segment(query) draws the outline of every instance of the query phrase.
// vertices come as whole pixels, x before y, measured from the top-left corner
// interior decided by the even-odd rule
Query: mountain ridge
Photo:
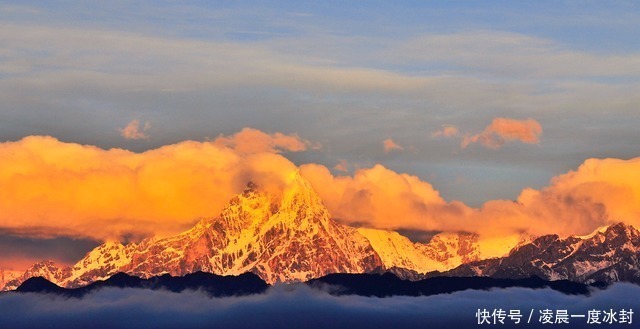
[[[293,283],[294,287],[298,284],[321,290],[335,296],[354,295],[370,297],[414,296],[426,296],[451,293],[467,290],[483,290],[512,288],[551,289],[569,295],[589,295],[596,289],[606,289],[609,285],[600,283],[588,285],[565,280],[549,281],[534,276],[520,279],[500,279],[485,277],[440,277],[423,279],[418,281],[404,280],[391,273],[365,274],[350,274],[338,273],[315,278],[305,282]],[[148,278],[141,278],[120,272],[104,280],[100,280],[79,288],[63,288],[41,277],[34,277],[25,281],[15,291],[3,293],[34,293],[55,295],[74,298],[82,298],[88,294],[107,288],[161,290],[176,293],[187,291],[200,291],[212,297],[242,296],[266,293],[271,286],[255,274],[247,273],[239,275],[222,276],[199,271],[182,276],[175,277],[167,274]]]
[[[472,249],[477,243],[477,236],[469,234],[443,234],[433,239],[432,245],[415,243],[393,231],[349,227],[334,221],[318,195],[299,172],[295,171],[289,176],[285,187],[280,194],[268,193],[250,181],[244,190],[230,200],[217,217],[202,218],[193,228],[174,236],[146,239],[138,243],[107,242],[90,251],[86,256],[71,267],[57,267],[53,262],[45,261],[36,264],[21,277],[8,282],[4,290],[15,289],[20,283],[33,276],[42,276],[64,287],[77,287],[107,278],[117,272],[124,272],[144,278],[163,274],[180,275],[200,271],[223,275],[253,272],[269,283],[281,282],[304,281],[331,273],[367,273],[379,268],[402,268],[419,273],[450,269],[466,261],[481,259],[478,254],[461,250],[461,246]]]
[[[640,232],[632,226],[620,222],[604,228],[599,228],[587,236],[570,236],[566,238],[561,238],[557,235],[545,235],[538,238],[529,243],[515,247],[506,257],[475,261],[463,264],[449,271],[429,273],[427,277],[440,276],[485,276],[497,278],[520,278],[533,275],[550,280],[568,280],[587,283],[624,281],[636,283],[640,283]]]

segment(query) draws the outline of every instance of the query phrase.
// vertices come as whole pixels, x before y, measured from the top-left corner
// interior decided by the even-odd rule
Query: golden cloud
[[[0,226],[9,229],[44,227],[39,234],[81,236],[105,240],[133,236],[165,235],[179,232],[190,226],[200,217],[217,215],[224,204],[250,180],[267,187],[275,186],[284,172],[295,170],[295,166],[285,158],[275,153],[240,154],[233,149],[210,142],[187,141],[139,153],[118,149],[105,150],[92,146],[61,142],[52,137],[32,136],[19,141],[0,143],[0,186]]]
[[[589,159],[576,170],[553,178],[549,186],[540,190],[524,189],[516,201],[496,200],[488,202],[479,208],[471,208],[460,202],[444,200],[432,185],[412,175],[395,172],[381,165],[360,169],[352,175],[334,176],[327,167],[317,164],[306,164],[299,167],[277,152],[284,147],[301,149],[297,139],[278,139],[279,135],[244,129],[245,133],[206,142],[185,141],[140,153],[119,149],[106,150],[93,146],[62,142],[52,137],[33,136],[14,142],[0,143],[0,228],[53,236],[75,236],[106,240],[127,237],[175,234],[191,226],[201,217],[215,216],[233,195],[241,191],[249,180],[269,190],[281,190],[291,173],[298,169],[317,191],[332,215],[347,224],[389,229],[405,228],[436,231],[459,231],[476,232],[484,236],[506,236],[527,232],[535,235],[553,233],[563,235],[588,233],[601,226],[620,221],[640,227],[640,159]],[[244,147],[252,140],[248,136],[254,136],[258,142],[268,139],[277,139],[256,148]]]
[[[356,171],[355,176],[333,176],[327,168],[321,165],[309,164],[301,166],[301,171],[310,181],[334,216],[346,223],[387,229],[408,228],[434,231],[462,231],[478,233],[486,237],[509,236],[526,233],[531,235],[554,234],[565,236],[575,234],[588,234],[599,227],[621,221],[640,228],[640,157],[630,160],[608,159],[589,159],[575,171],[552,178],[551,185],[541,190],[524,189],[516,201],[506,200],[495,200],[487,202],[479,208],[471,208],[460,202],[444,200],[433,186],[415,176],[396,173],[380,165]]]

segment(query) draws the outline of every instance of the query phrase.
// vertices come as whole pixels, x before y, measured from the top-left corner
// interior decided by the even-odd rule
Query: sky
[[[525,3],[506,1],[459,2],[443,1],[346,2],[254,1],[113,1],[109,2],[3,1],[0,5],[0,148],[3,155],[0,225],[8,242],[15,237],[49,239],[75,237],[85,246],[89,240],[126,239],[158,233],[174,233],[189,226],[198,216],[213,215],[233,192],[241,191],[241,179],[292,165],[300,169],[319,191],[332,213],[346,223],[368,222],[372,227],[435,230],[480,230],[481,219],[492,217],[501,225],[514,213],[547,224],[566,213],[579,214],[573,222],[553,228],[564,233],[582,233],[613,220],[627,220],[640,210],[624,204],[640,199],[640,187],[629,182],[639,171],[640,87],[640,4],[632,1],[540,1]],[[161,183],[137,184],[149,178],[177,189],[172,208],[160,213],[151,208],[167,201],[153,192]],[[370,204],[393,196],[405,201],[407,194],[417,202],[390,209],[377,209]],[[167,224],[158,230],[146,229],[141,218]],[[179,182],[166,177],[188,166]],[[128,183],[128,195],[107,182]],[[78,200],[78,195],[102,196],[105,201]],[[78,222],[104,225],[104,234]],[[401,213],[407,220],[390,224],[389,217]],[[230,172],[228,180],[202,171]],[[138,176],[140,166],[150,168],[146,177]],[[328,190],[321,185],[329,179],[337,188]],[[219,185],[195,184],[203,177]],[[367,190],[370,196],[363,201],[357,190]],[[588,198],[589,206],[575,206]],[[523,226],[507,225],[514,232]],[[149,207],[131,205],[145,201]],[[522,208],[505,204],[516,201]]]

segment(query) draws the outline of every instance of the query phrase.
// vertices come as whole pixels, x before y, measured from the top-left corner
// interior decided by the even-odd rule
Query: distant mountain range
[[[269,285],[254,274],[248,273],[237,276],[222,276],[198,271],[181,277],[175,277],[167,274],[160,276],[143,279],[135,276],[131,276],[121,272],[105,280],[100,280],[78,288],[63,288],[41,277],[33,277],[22,283],[15,291],[23,293],[44,293],[55,294],[70,297],[82,297],[91,292],[105,288],[131,288],[157,290],[164,290],[178,293],[186,290],[201,291],[213,297],[220,297],[237,296],[264,293]]]
[[[436,235],[427,243],[415,243],[394,231],[351,227],[335,222],[313,188],[296,172],[290,178],[287,186],[282,193],[274,195],[266,192],[251,182],[242,193],[233,197],[217,217],[202,219],[190,230],[172,237],[146,239],[138,243],[108,242],[97,247],[71,267],[58,266],[53,261],[44,261],[34,265],[21,275],[7,275],[3,290],[13,290],[32,277],[42,277],[62,287],[74,288],[105,280],[120,272],[143,278],[149,278],[163,275],[182,276],[200,271],[220,275],[238,275],[249,272],[255,274],[267,283],[307,281],[334,273],[378,273],[391,272],[405,279],[417,280],[435,276],[484,276],[509,279],[528,278],[533,275],[549,280],[564,279],[583,283],[623,281],[640,282],[640,234],[634,227],[618,224],[601,229],[588,236],[562,239],[554,235],[543,236],[535,239],[509,242],[505,250],[512,250],[505,257],[488,259],[482,254],[477,235],[443,233]]]
[[[470,262],[448,271],[430,273],[426,276],[485,276],[497,278],[525,278],[534,275],[549,280],[568,280],[585,283],[626,281],[640,284],[640,233],[636,228],[619,223],[598,230],[587,236],[579,237],[573,236],[563,239],[555,235],[546,235],[538,238],[529,243],[516,247],[506,257],[474,261]]]
[[[536,289],[548,288],[570,295],[589,295],[593,289],[587,285],[566,280],[548,281],[535,277],[523,279],[499,279],[483,277],[439,277],[415,281],[403,280],[390,273],[382,274],[332,274],[311,280],[303,283],[310,287],[320,289],[334,295],[353,295],[382,297],[399,296],[427,296],[467,290],[483,290],[518,287]],[[79,288],[63,288],[41,277],[29,278],[14,291],[18,293],[31,293],[52,294],[68,297],[82,298],[87,294],[106,288],[120,288],[162,290],[178,293],[186,290],[203,292],[212,297],[238,296],[264,293],[270,285],[254,274],[248,273],[237,276],[220,276],[200,271],[180,277],[171,276],[167,274],[146,279],[119,273],[105,280],[101,280]],[[597,288],[606,288],[606,285],[601,285]]]

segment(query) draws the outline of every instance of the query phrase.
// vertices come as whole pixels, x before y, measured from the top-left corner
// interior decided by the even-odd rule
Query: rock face
[[[30,277],[41,276],[63,287],[79,287],[98,280],[104,280],[119,271],[144,278],[165,274],[179,276],[200,271],[223,275],[237,275],[247,272],[255,273],[269,283],[303,281],[333,273],[365,273],[380,269],[402,268],[420,274],[430,271],[450,269],[468,260],[478,260],[478,255],[472,250],[477,238],[467,234],[444,234],[437,236],[428,244],[415,243],[395,232],[371,229],[353,228],[335,222],[310,184],[295,171],[281,194],[268,194],[250,182],[241,194],[232,198],[218,217],[201,219],[192,229],[175,236],[163,238],[152,238],[126,245],[116,242],[108,242],[94,249],[72,267],[58,268],[51,262],[39,263],[19,278],[8,282],[5,289],[13,289]]]
[[[424,273],[435,270],[445,270],[453,268],[461,264],[482,259],[482,256],[478,250],[478,236],[474,234],[456,233],[443,233],[436,235],[426,244],[412,242],[407,238],[396,232],[374,229],[359,228],[358,232],[367,238],[384,263],[386,269],[404,269],[419,273]],[[394,270],[393,273],[404,278],[409,278],[400,271]]]
[[[534,275],[550,280],[559,280],[564,279],[584,283],[624,281],[640,283],[640,232],[634,227],[619,223],[606,228],[602,228],[587,236],[578,237],[574,236],[562,239],[555,235],[547,235],[539,237],[531,242],[513,249],[507,257],[477,261],[464,264],[452,270],[437,274],[448,276],[488,276],[496,278],[525,278]]]

